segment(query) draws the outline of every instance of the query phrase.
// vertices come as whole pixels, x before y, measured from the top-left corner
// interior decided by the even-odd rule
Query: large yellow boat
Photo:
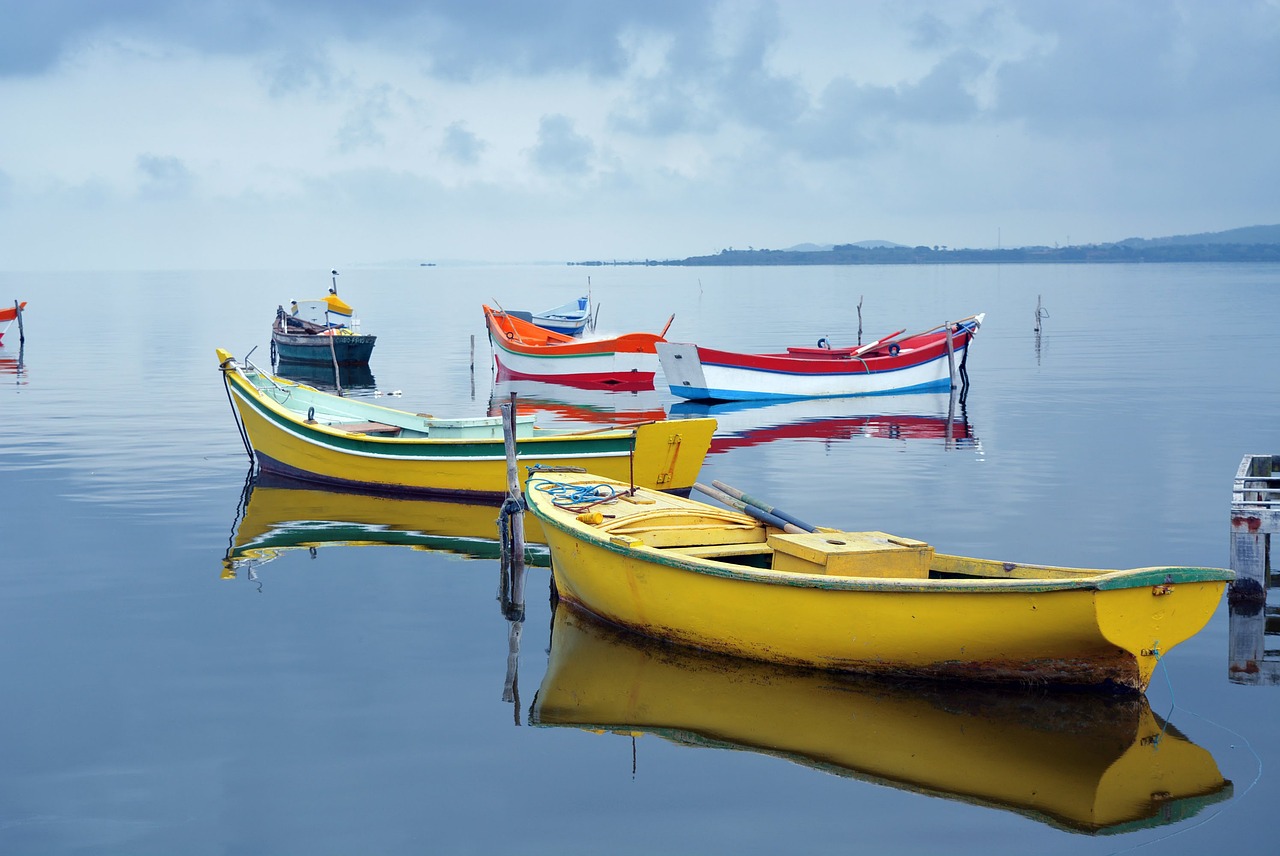
[[[1127,570],[1091,570],[984,560],[938,554],[927,543],[877,532],[783,530],[745,514],[587,474],[562,473],[531,478],[525,491],[529,509],[540,520],[551,554],[558,595],[607,620],[651,636],[755,659],[836,670],[873,671],[979,680],[1099,686],[1145,691],[1159,658],[1205,626],[1233,572],[1212,568],[1156,567]]]
[[[261,470],[317,483],[403,493],[499,498],[507,492],[505,447],[501,417],[445,418],[403,411],[329,394],[263,371],[246,360],[241,363],[225,350],[217,349],[219,365],[248,446]],[[515,424],[522,483],[528,466],[583,468],[640,486],[669,491],[688,491],[698,475],[715,429],[715,419],[657,421],[609,430],[559,431],[536,428],[533,416],[518,416]]]
[[[893,681],[752,662],[660,643],[605,625],[561,603],[554,613],[549,663],[529,716],[532,725],[567,726],[629,738],[651,734],[684,745],[761,753],[831,773],[877,784],[1012,811],[1059,828],[1089,834],[1114,834],[1181,821],[1233,794],[1211,754],[1152,713],[1145,696],[1043,691],[1027,688]]]

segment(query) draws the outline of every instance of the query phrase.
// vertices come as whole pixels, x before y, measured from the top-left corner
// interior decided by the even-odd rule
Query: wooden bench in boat
[[[671,547],[664,548],[664,552],[670,552],[692,557],[717,559],[722,558],[773,554],[773,548],[763,541],[747,543],[699,545],[695,546]]]
[[[334,429],[354,433],[373,435],[397,436],[402,429],[398,426],[372,421],[356,422],[335,423],[327,426]]]

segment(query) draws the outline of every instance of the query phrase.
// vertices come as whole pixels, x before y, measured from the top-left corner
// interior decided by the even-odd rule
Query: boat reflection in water
[[[663,394],[651,388],[643,390],[602,388],[582,389],[533,380],[495,380],[491,394],[489,415],[500,415],[499,407],[509,402],[512,393],[516,394],[518,412],[538,414],[540,423],[561,427],[611,427],[667,419]]]
[[[268,473],[260,473],[247,479],[228,551],[224,557],[222,578],[233,579],[245,572],[252,579],[256,568],[291,550],[309,550],[334,546],[397,546],[420,550],[451,552],[474,558],[499,559],[499,506],[443,500],[415,500],[362,492],[329,490]],[[549,555],[539,541],[542,532],[530,515],[526,533],[526,564],[549,567]]]
[[[5,349],[0,348],[0,375],[12,375],[14,384],[23,385],[28,384],[27,373],[27,367],[24,361],[24,347],[21,345],[7,354]]]
[[[1086,693],[1056,693],[939,683],[895,683],[753,662],[656,643],[600,623],[560,602],[554,613],[549,666],[529,712],[532,725],[569,726],[632,737],[643,732],[685,745],[757,752],[872,783],[1014,811],[1050,825],[1088,834],[1112,834],[1184,820],[1233,793],[1212,756],[1153,713],[1144,695],[1115,697]]]
[[[917,393],[913,394],[711,403],[683,401],[672,404],[670,418],[716,417],[718,425],[709,453],[714,454],[780,440],[792,440],[825,442],[850,440],[857,437],[890,440],[929,440],[944,443],[949,448],[980,449],[980,444],[968,421],[963,398],[945,393]]]
[[[333,365],[285,361],[281,361],[276,365],[275,373],[281,376],[332,394],[339,392],[339,385],[342,393],[363,392],[373,392],[376,388],[375,377],[367,363],[347,364],[340,365],[336,377]]]

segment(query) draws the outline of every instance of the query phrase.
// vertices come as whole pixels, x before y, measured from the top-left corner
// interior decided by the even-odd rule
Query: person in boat
[[[299,312],[298,302],[294,299],[291,303],[291,315],[296,317]]]

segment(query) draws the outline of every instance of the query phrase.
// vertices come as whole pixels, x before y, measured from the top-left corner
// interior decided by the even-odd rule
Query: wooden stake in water
[[[23,309],[21,303],[15,299],[15,307],[19,330],[19,340],[20,346],[25,344],[25,335],[23,323]]]
[[[339,396],[344,395],[341,383],[339,365],[336,356],[336,347],[334,341],[334,329],[330,328],[328,335],[334,372],[336,391]]]
[[[504,508],[504,514],[510,510],[509,530],[510,534],[511,598],[514,607],[523,613],[524,601],[523,593],[525,570],[524,564],[525,548],[524,518],[523,511],[524,506],[519,477],[516,419],[516,394],[512,392],[509,403],[502,405],[504,440],[506,454],[508,495]]]
[[[946,343],[948,359],[950,383],[951,390],[956,390],[956,370],[952,329],[952,325],[948,324],[946,328]]]

